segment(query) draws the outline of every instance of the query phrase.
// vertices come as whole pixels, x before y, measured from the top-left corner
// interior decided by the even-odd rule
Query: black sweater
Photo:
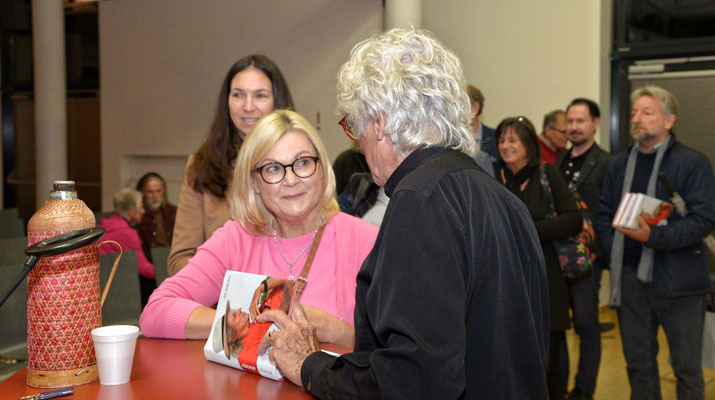
[[[564,239],[579,233],[582,227],[582,219],[580,215],[574,198],[561,174],[555,166],[545,163],[546,176],[550,186],[557,214],[557,218],[547,218],[552,212],[549,202],[549,194],[544,189],[540,181],[540,172],[538,167],[527,167],[516,175],[527,173],[528,181],[522,192],[517,184],[509,187],[510,191],[523,201],[534,221],[543,252],[547,270],[551,311],[551,329],[555,331],[565,330],[570,328],[568,288],[559,263],[558,258],[551,241],[555,239]],[[504,170],[505,175],[509,176],[508,170]]]
[[[307,357],[301,372],[304,387],[315,396],[323,398],[482,398],[486,399],[547,398],[544,366],[547,360],[549,335],[548,298],[545,268],[535,228],[523,203],[477,167],[474,160],[462,153],[447,149],[430,148],[416,150],[405,159],[386,182],[385,189],[391,198],[373,250],[365,261],[357,278],[355,319],[356,339],[355,352],[336,358],[319,352]]]

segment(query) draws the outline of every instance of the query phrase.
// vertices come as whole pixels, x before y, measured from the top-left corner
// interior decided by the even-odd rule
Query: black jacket
[[[357,277],[355,321],[356,337],[355,352],[338,358],[315,352],[304,361],[301,373],[304,386],[312,395],[322,398],[481,398],[485,399],[546,398],[545,364],[548,356],[549,326],[548,296],[544,261],[534,225],[523,203],[476,166],[475,161],[465,154],[448,149],[429,148],[416,150],[405,159],[386,182],[386,192],[391,198],[373,250],[365,261]]]
[[[715,180],[710,162],[704,155],[672,139],[661,161],[660,171],[665,174],[685,201],[689,212],[682,218],[676,211],[669,217],[667,225],[652,227],[651,234],[645,246],[655,249],[652,288],[657,295],[665,297],[674,297],[707,293],[711,291],[711,283],[708,271],[707,258],[707,250],[702,241],[703,237],[715,229]],[[629,151],[612,159],[607,170],[595,228],[602,242],[605,255],[609,257],[614,233],[611,223],[620,202]],[[655,197],[672,203],[669,193],[659,180],[656,185]]]
[[[544,163],[545,172],[551,191],[551,195],[546,191],[540,181],[540,172],[538,167],[525,167],[522,173],[531,171],[528,178],[528,182],[522,191],[518,185],[512,185],[510,189],[526,206],[534,222],[541,245],[545,261],[548,279],[551,321],[550,325],[552,331],[563,331],[570,328],[568,287],[560,266],[559,260],[552,241],[556,239],[565,239],[579,233],[582,227],[582,219],[580,215],[574,198],[559,171],[552,164]],[[547,217],[552,213],[549,197],[553,198],[554,205],[558,215],[555,219]]]
[[[613,156],[602,149],[595,143],[587,154],[579,176],[575,183],[577,191],[586,204],[589,210],[589,215],[595,224],[601,192],[608,162]],[[570,152],[567,150],[560,153],[557,158],[556,167],[560,170]]]
[[[613,156],[599,147],[595,142],[586,156],[578,178],[575,183],[576,189],[580,197],[586,204],[588,208],[588,214],[595,228],[595,226],[604,178],[609,161]],[[567,150],[560,153],[557,158],[556,165],[559,171],[571,152]],[[596,235],[596,254],[602,267],[607,267],[601,260],[603,252],[598,235]]]

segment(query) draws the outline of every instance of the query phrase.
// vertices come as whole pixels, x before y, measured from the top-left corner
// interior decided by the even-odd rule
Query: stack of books
[[[638,216],[643,216],[647,223],[654,226],[666,224],[668,219],[674,210],[673,204],[664,201],[647,195],[642,193],[627,193],[621,200],[613,221],[613,225],[631,229],[636,229],[639,227]]]

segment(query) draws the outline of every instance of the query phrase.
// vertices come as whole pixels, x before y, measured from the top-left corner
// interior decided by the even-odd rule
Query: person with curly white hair
[[[524,204],[478,167],[473,157],[479,152],[470,128],[471,111],[459,59],[427,31],[395,29],[358,43],[338,74],[338,111],[346,115],[340,123],[349,137],[358,141],[369,165],[374,180],[391,197],[375,244],[357,276],[355,319],[355,345],[353,351],[338,358],[319,351],[320,334],[310,325],[300,306],[295,306],[291,318],[277,309],[262,313],[257,320],[276,322],[282,330],[264,339],[258,351],[273,346],[270,354],[286,377],[317,398],[486,398],[490,399],[547,398],[545,367],[548,353],[549,317],[547,285],[544,261],[534,225]]]

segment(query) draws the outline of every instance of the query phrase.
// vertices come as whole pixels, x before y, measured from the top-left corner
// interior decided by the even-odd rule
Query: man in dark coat
[[[672,366],[677,380],[677,398],[682,399],[704,399],[704,384],[702,366],[702,346],[707,294],[712,290],[707,263],[707,250],[702,238],[715,229],[715,180],[709,159],[704,155],[678,142],[672,132],[677,116],[677,103],[670,91],[654,86],[646,86],[632,92],[631,133],[636,142],[629,151],[614,158],[608,166],[599,207],[596,228],[604,249],[610,255],[611,283],[610,305],[617,310],[632,399],[660,399],[661,395],[657,358],[658,348],[657,331],[662,326],[668,342]],[[611,226],[621,199],[628,193],[640,193],[673,203],[674,198],[665,181],[684,199],[685,208],[652,227],[643,216],[638,216],[638,227],[634,229]]]
[[[604,175],[610,154],[600,148],[594,139],[600,119],[600,111],[598,105],[590,99],[576,98],[567,107],[567,129],[572,145],[570,149],[559,154],[556,164],[573,192],[577,192],[586,205],[591,222],[595,221]],[[567,280],[575,330],[580,339],[578,372],[576,376],[575,386],[569,395],[569,400],[591,399],[595,390],[601,355],[601,330],[598,319],[599,287],[602,271],[598,237],[596,237],[596,260],[591,274],[576,280]],[[569,376],[569,361],[567,347],[563,347],[567,350],[562,352],[562,361],[565,377]]]

